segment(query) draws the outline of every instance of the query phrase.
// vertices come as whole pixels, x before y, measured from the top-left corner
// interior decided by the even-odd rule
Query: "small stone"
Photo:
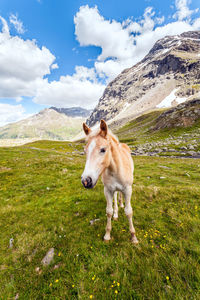
[[[39,267],[36,267],[35,270],[39,275],[43,272],[42,271]]]
[[[60,264],[58,264],[54,266],[53,269],[58,269],[60,266]]]
[[[167,177],[161,176],[160,179],[165,179]]]
[[[46,255],[45,256],[42,260],[41,263],[46,266],[50,264],[52,262],[54,255],[54,248],[50,248]]]
[[[12,238],[10,238],[9,243],[9,248],[12,249],[13,247],[14,239]]]
[[[95,225],[93,224],[101,219],[93,219],[95,220],[90,220],[90,225]]]
[[[172,169],[169,167],[160,165],[159,167],[161,168],[168,169]]]
[[[194,151],[188,151],[187,154],[191,156],[197,155],[196,154],[196,152]]]

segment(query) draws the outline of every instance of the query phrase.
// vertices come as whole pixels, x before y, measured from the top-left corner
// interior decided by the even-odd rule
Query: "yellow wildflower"
[[[115,290],[115,294],[118,294],[118,292],[119,291]]]
[[[59,279],[56,279],[55,282],[58,283]]]
[[[75,285],[73,283],[72,287],[73,289]]]
[[[120,285],[120,283],[118,281],[117,284],[118,288]]]
[[[93,295],[90,295],[89,298],[92,299],[93,297]]]
[[[169,280],[169,276],[166,276],[166,280]]]
[[[58,256],[61,256],[61,252],[60,253],[59,251]]]
[[[51,288],[52,284],[52,283],[50,283],[49,285]]]

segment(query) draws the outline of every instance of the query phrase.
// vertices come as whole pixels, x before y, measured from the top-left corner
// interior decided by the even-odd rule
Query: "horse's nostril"
[[[92,182],[92,178],[91,177],[87,177],[87,183],[89,186]]]
[[[88,178],[82,179],[82,184],[83,184],[85,188],[92,188],[93,186],[92,182],[92,178],[90,177],[86,177]]]

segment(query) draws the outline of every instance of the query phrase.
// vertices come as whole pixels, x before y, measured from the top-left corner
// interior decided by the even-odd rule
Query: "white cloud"
[[[177,10],[175,14],[174,13],[173,18],[177,18],[179,20],[177,21],[182,21],[186,19],[190,19],[191,15],[194,13],[198,12],[198,8],[194,10],[190,10],[189,8],[189,4],[192,2],[189,0],[176,0],[175,3],[176,8]]]
[[[24,40],[18,36],[11,36],[9,32],[9,28],[6,20],[1,17],[0,18],[3,25],[2,30],[0,33],[0,97],[10,98],[14,98],[22,96],[28,96],[32,97],[36,94],[36,90],[42,85],[44,80],[43,77],[46,75],[51,73],[51,68],[57,67],[57,65],[53,64],[55,60],[55,56],[45,47],[39,48],[34,40]]]
[[[162,25],[165,19],[164,16],[156,17],[152,7],[147,7],[144,12],[143,17],[140,21],[136,21],[129,19],[125,20],[121,23],[114,20],[107,20],[102,16],[100,14],[96,6],[91,8],[87,5],[81,7],[74,18],[75,26],[75,31],[76,37],[81,46],[88,46],[92,45],[101,47],[102,51],[95,61],[94,66],[96,71],[99,76],[106,76],[109,82],[115,77],[124,69],[132,66],[141,60],[149,51],[158,39],[160,39],[168,35],[174,35],[179,34],[185,31],[200,29],[200,23],[197,18],[194,22],[188,19],[194,11],[189,10],[187,0],[177,0],[176,3],[177,9],[176,16],[179,20],[166,24]],[[184,21],[185,17],[188,20]]]
[[[32,97],[34,102],[42,104],[67,107],[73,106],[94,107],[98,100],[102,94],[105,87],[103,84],[97,82],[97,78],[94,69],[89,69],[85,67],[81,66],[75,68],[75,73],[71,76],[61,76],[59,81],[54,81],[50,82],[43,76],[50,74],[52,70],[59,68],[56,62],[55,64],[55,56],[45,47],[39,48],[34,40],[24,40],[18,36],[11,36],[9,30],[8,24],[4,18],[0,17],[3,25],[2,30],[0,33],[0,98],[14,98],[17,102],[21,101],[21,96]]]
[[[19,20],[17,15],[11,14],[9,20],[11,24],[13,24],[16,30],[19,34],[23,34],[25,31],[23,24],[21,20]]]
[[[97,82],[96,75],[94,69],[89,69],[85,67],[81,66],[77,66],[76,71],[73,76],[61,76],[59,81],[45,82],[37,92],[34,102],[49,105],[53,105],[59,107],[69,107],[80,106],[86,108],[92,108],[96,105],[98,100],[101,96],[105,87],[105,86]]]
[[[19,105],[12,105],[8,104],[0,103],[0,126],[3,126],[9,123],[15,122],[28,117],[30,116],[30,114],[26,114],[25,111],[25,110],[21,104]]]

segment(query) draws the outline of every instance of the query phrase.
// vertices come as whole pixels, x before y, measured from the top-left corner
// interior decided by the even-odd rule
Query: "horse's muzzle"
[[[92,178],[90,177],[86,177],[88,178],[84,178],[81,180],[84,187],[88,189],[95,187],[94,186],[92,180]]]

